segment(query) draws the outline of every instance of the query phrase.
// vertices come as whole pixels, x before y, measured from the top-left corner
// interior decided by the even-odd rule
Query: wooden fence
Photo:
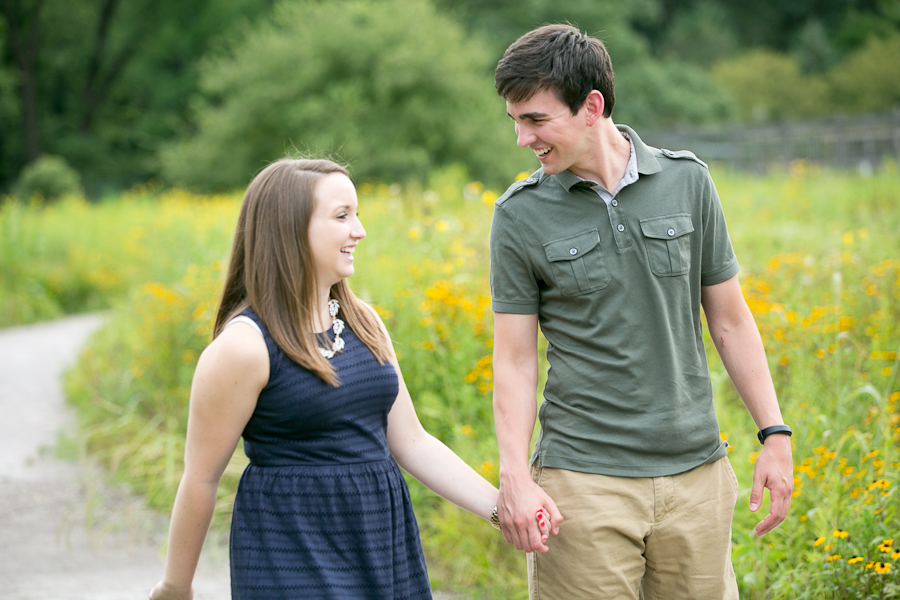
[[[900,164],[900,107],[886,112],[855,115],[843,115],[824,118],[784,121],[752,125],[685,128],[669,130],[649,130],[639,132],[643,140],[650,145],[673,150],[689,149],[707,163],[718,163],[737,169],[763,173],[774,167],[786,168],[795,160],[803,160],[839,169],[854,169],[869,174],[890,159]]]

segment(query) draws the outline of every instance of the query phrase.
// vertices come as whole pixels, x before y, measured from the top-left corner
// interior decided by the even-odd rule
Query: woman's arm
[[[394,362],[400,381],[400,391],[389,415],[388,426],[388,443],[392,454],[400,466],[432,491],[460,507],[489,521],[499,495],[495,488],[444,444],[424,430],[418,418],[398,365]]]
[[[396,371],[399,381],[399,391],[388,417],[387,439],[390,451],[397,463],[406,471],[432,491],[460,507],[489,521],[496,503],[498,492],[495,488],[444,444],[424,430],[419,420],[404,380],[386,328],[374,309],[366,305],[378,323],[390,347],[390,361]]]
[[[170,527],[164,579],[150,592],[150,600],[190,600],[193,595],[191,585],[204,541],[213,515],[219,481],[255,408],[258,396],[269,377],[268,353],[264,339],[248,325],[238,323],[227,328],[201,355],[193,379],[191,394],[185,453],[185,470],[177,492]]]

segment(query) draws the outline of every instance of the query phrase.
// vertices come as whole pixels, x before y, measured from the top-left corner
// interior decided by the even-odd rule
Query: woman
[[[422,428],[403,380],[388,334],[375,311],[352,294],[345,279],[354,273],[354,250],[366,234],[357,214],[357,194],[345,168],[328,160],[284,160],[269,165],[250,183],[241,208],[213,340],[198,361],[191,392],[184,471],[173,510],[164,578],[150,593],[151,600],[192,599],[191,583],[215,504],[218,482],[241,436],[250,462],[240,481],[234,505],[230,543],[232,599],[323,598],[431,598],[431,594],[415,518],[398,464],[437,494],[490,521],[497,497],[496,489]],[[545,539],[550,523],[538,514]]]

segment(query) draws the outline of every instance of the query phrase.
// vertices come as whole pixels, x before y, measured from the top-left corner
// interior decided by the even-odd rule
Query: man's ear
[[[585,113],[586,123],[589,127],[596,123],[598,119],[602,117],[605,106],[605,100],[602,94],[597,90],[591,90],[584,102],[583,109]]]

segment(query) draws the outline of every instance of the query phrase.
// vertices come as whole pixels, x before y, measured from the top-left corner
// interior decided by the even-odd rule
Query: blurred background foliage
[[[884,110],[900,104],[900,0],[762,0],[750,3],[733,0],[355,0],[205,0],[187,3],[175,0],[3,0],[0,13],[0,194],[23,190],[25,169],[44,155],[58,157],[54,173],[76,172],[87,195],[96,198],[156,178],[167,184],[181,183],[202,191],[240,187],[267,161],[290,150],[337,154],[351,163],[358,178],[421,183],[431,168],[462,167],[471,177],[500,186],[531,162],[530,154],[515,148],[502,102],[492,92],[491,73],[506,46],[527,30],[542,23],[567,21],[606,41],[617,70],[617,120],[640,128],[774,119]]]

